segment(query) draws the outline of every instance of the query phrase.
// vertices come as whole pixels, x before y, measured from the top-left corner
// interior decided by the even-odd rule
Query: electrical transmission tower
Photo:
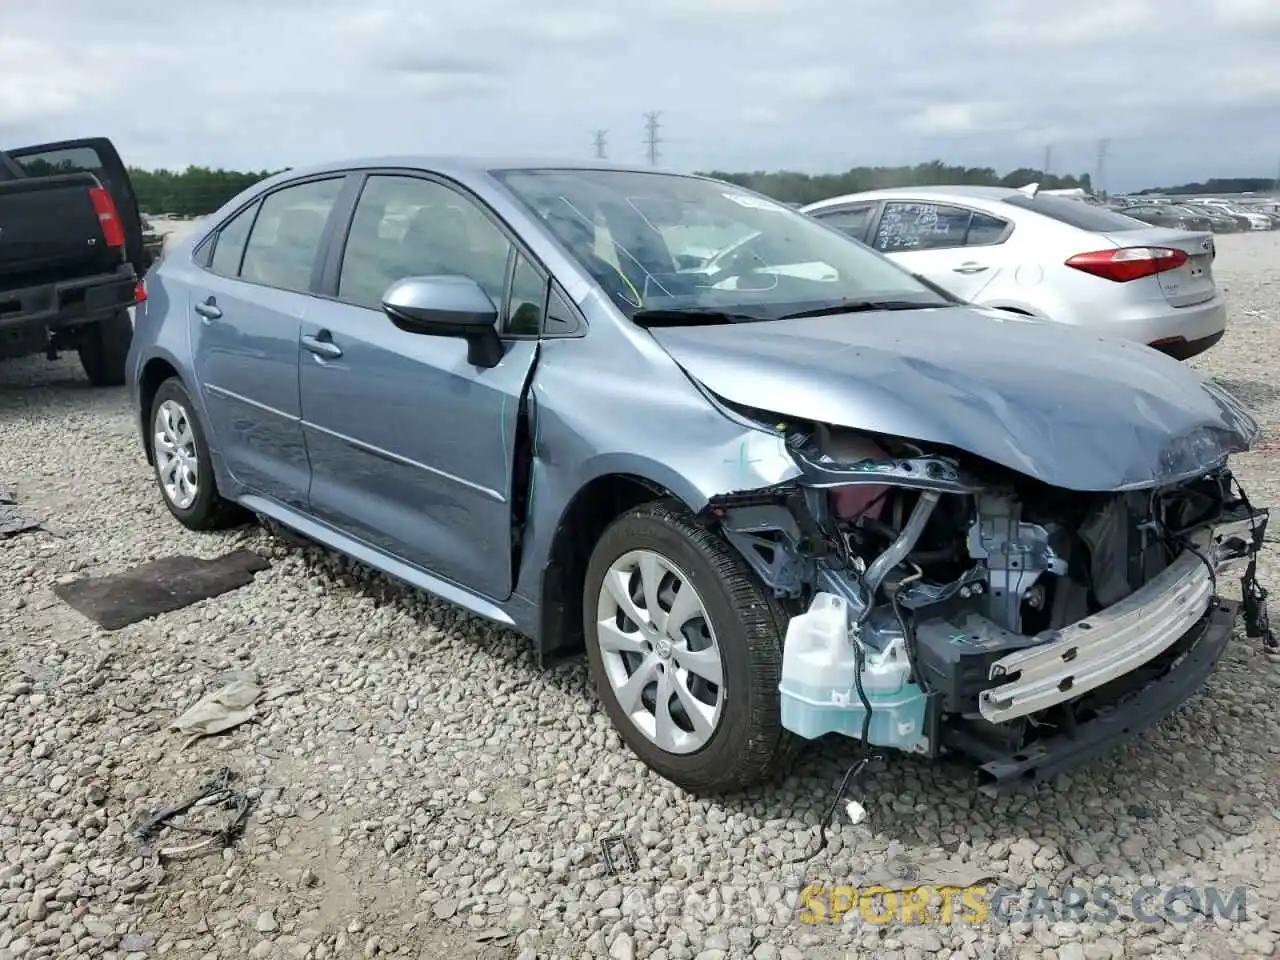
[[[601,129],[594,132],[594,139],[595,157],[598,159],[607,159],[606,141],[607,131]]]
[[[645,114],[647,136],[646,140],[648,161],[650,165],[657,166],[660,154],[658,148],[661,141],[658,136],[660,111],[656,111]]]
[[[1044,147],[1044,154],[1042,171],[1046,178],[1050,175],[1052,167],[1052,157],[1053,147],[1051,143]]]
[[[1103,138],[1098,141],[1096,167],[1092,187],[1095,194],[1105,194],[1105,169],[1109,139]]]

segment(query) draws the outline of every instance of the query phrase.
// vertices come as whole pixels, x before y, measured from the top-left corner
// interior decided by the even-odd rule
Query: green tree
[[[211,213],[246,189],[279,171],[242,172],[196,166],[190,166],[183,171],[130,169],[129,174],[133,184],[140,208],[145,212],[155,214],[165,213],[183,216],[199,216]]]

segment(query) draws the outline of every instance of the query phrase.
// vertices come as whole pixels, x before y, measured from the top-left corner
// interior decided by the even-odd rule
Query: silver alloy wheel
[[[642,549],[625,553],[608,569],[598,597],[597,634],[603,669],[619,705],[636,728],[661,749],[672,754],[689,754],[705,746],[717,729],[725,699],[722,659],[717,641],[703,601],[685,575],[674,563],[654,551]]]
[[[158,406],[153,419],[153,445],[157,471],[162,489],[167,499],[178,509],[187,510],[193,505],[199,493],[199,467],[194,435],[189,417],[182,405],[173,400],[166,400]]]

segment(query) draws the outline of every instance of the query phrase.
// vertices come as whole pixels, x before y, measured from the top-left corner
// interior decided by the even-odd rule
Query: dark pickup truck
[[[43,354],[55,360],[61,350],[76,350],[90,382],[96,386],[118,386],[125,382],[124,366],[133,331],[130,309],[144,295],[141,284],[153,253],[144,245],[141,219],[128,174],[113,144],[103,137],[0,151],[0,360]]]

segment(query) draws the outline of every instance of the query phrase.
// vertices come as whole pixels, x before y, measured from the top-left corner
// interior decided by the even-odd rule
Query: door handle
[[[194,308],[196,313],[203,317],[205,322],[222,317],[222,311],[216,304],[215,298],[211,296],[204,301],[196,304]]]
[[[967,262],[953,269],[953,271],[962,274],[974,274],[982,272],[988,269],[987,266],[972,262]]]
[[[341,348],[332,341],[330,332],[323,330],[314,335],[304,335],[301,340],[303,348],[316,355],[325,359],[336,359],[342,356],[343,352]]]

